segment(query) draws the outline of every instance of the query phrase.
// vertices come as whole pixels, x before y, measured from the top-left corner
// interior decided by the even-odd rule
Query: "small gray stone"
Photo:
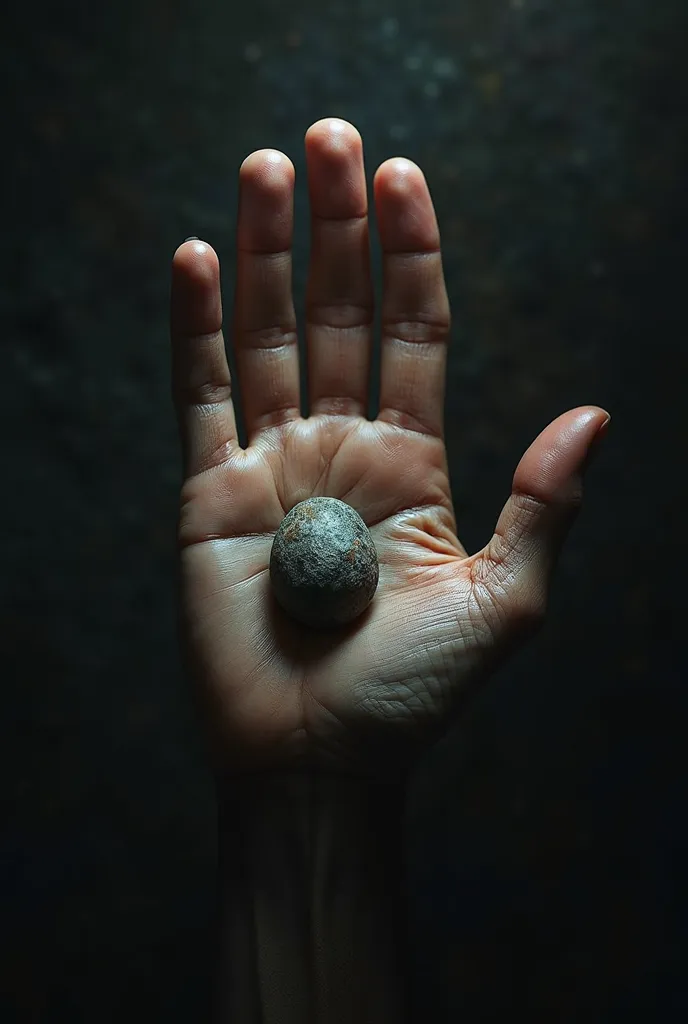
[[[379,579],[379,563],[372,536],[359,514],[345,502],[330,497],[314,497],[298,503],[285,517],[274,538],[270,563],[270,578],[277,601],[289,614],[302,623],[318,629],[345,625],[359,616],[372,601]]]

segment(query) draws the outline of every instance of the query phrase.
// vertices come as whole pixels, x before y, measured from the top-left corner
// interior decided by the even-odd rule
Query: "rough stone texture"
[[[364,521],[352,507],[337,499],[326,497],[316,497],[300,502],[285,517],[275,536],[271,553],[270,576],[275,595],[281,606],[295,618],[304,624],[319,628],[342,626],[354,620],[368,607],[374,596],[379,577],[379,565],[373,539]]]
[[[688,11],[686,0],[320,0],[59,2],[4,4],[0,45],[5,213],[0,261],[2,469],[0,602],[2,779],[0,1020],[30,1024],[206,1021],[216,869],[213,792],[175,642],[174,549],[180,461],[169,391],[167,319],[170,258],[186,235],[206,237],[220,253],[230,326],[238,167],[250,150],[275,145],[294,158],[297,174],[294,286],[300,315],[309,252],[302,134],[313,119],[335,113],[354,120],[363,133],[369,181],[379,161],[401,153],[424,167],[438,211],[454,322],[447,374],[446,428],[449,462],[461,539],[471,553],[488,541],[522,452],[552,416],[581,402],[600,402],[614,415],[609,435],[586,481],[583,510],[558,563],[545,630],[474,701],[445,743],[423,762],[409,811],[414,969],[423,998],[415,1019],[428,1024],[504,1021],[505,1008],[536,1022],[607,1024],[687,1019],[688,861],[688,690],[685,672],[686,303]],[[372,233],[378,289],[381,259]]]

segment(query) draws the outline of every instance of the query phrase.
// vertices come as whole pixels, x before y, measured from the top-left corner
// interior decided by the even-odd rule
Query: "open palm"
[[[202,703],[217,771],[232,774],[300,764],[360,774],[393,775],[450,725],[460,696],[485,677],[543,618],[551,570],[580,502],[582,473],[590,446],[608,416],[601,408],[588,405],[559,416],[532,444],[517,467],[512,491],[488,546],[469,557],[457,538],[443,436],[445,366],[450,323],[436,217],[420,168],[406,160],[387,160],[376,172],[374,192],[384,267],[382,318],[380,408],[375,420],[367,419],[373,315],[366,191],[361,138],[352,124],[330,119],[314,124],[305,135],[311,215],[311,260],[307,293],[308,417],[301,413],[297,338],[291,284],[294,170],[289,158],[271,149],[253,153],[241,167],[233,338],[248,444],[239,444],[223,335],[218,259],[208,244],[192,240],[179,247],[173,261],[171,323],[174,397],[179,419],[185,469],[179,528],[181,581],[180,628],[186,662]],[[318,632],[290,620],[272,597],[268,570],[273,537],[287,511],[314,494],[341,498],[356,509],[372,532],[380,562],[380,582],[372,605],[347,628]]]

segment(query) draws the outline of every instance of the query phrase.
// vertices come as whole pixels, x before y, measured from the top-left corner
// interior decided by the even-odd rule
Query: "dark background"
[[[308,257],[303,135],[310,123],[326,114],[350,118],[363,133],[369,175],[386,156],[407,154],[425,169],[440,219],[455,324],[448,376],[447,436],[461,538],[471,553],[489,539],[522,451],[553,417],[577,404],[598,403],[613,413],[609,435],[587,479],[584,506],[560,563],[546,626],[534,642],[496,676],[463,720],[421,765],[409,805],[409,851],[419,1021],[502,1021],[508,1011],[546,1022],[683,1020],[688,1007],[686,692],[681,675],[685,458],[685,259],[688,5],[682,0],[402,0],[397,2],[122,0],[115,4],[16,4],[4,12],[0,48],[4,117],[1,269],[2,561],[2,782],[0,1019],[27,1022],[201,1021],[206,1019],[215,850],[212,790],[192,707],[179,667],[174,630],[174,538],[180,464],[169,390],[167,318],[170,260],[185,235],[198,234],[218,248],[230,303],[238,166],[252,149],[273,145],[292,156],[298,179],[295,287],[301,296]]]

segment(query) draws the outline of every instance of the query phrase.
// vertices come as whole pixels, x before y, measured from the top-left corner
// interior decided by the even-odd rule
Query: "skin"
[[[289,157],[275,150],[254,151],[241,166],[237,235],[237,279],[231,333],[239,379],[231,382],[225,351],[218,257],[208,242],[183,243],[173,257],[171,308],[172,384],[184,460],[179,527],[180,569],[180,634],[185,664],[195,683],[216,769],[220,778],[301,765],[372,777],[401,773],[424,748],[449,728],[465,697],[541,625],[555,562],[580,506],[583,475],[593,441],[609,417],[594,404],[566,411],[540,432],[515,468],[511,495],[497,519],[494,535],[484,549],[469,555],[457,536],[443,433],[445,373],[450,324],[437,221],[425,178],[415,163],[397,157],[383,162],[374,177],[374,197],[383,259],[380,411],[374,420],[366,419],[373,326],[373,301],[362,141],[353,124],[328,118],[311,125],[305,137],[311,218],[311,257],[306,300],[309,417],[302,416],[296,326],[291,284],[294,169]],[[380,563],[380,582],[372,606],[348,628],[321,635],[288,619],[272,598],[268,570],[272,540],[286,512],[312,494],[337,497],[355,507],[372,532]],[[231,392],[239,385],[248,444],[239,445]]]

